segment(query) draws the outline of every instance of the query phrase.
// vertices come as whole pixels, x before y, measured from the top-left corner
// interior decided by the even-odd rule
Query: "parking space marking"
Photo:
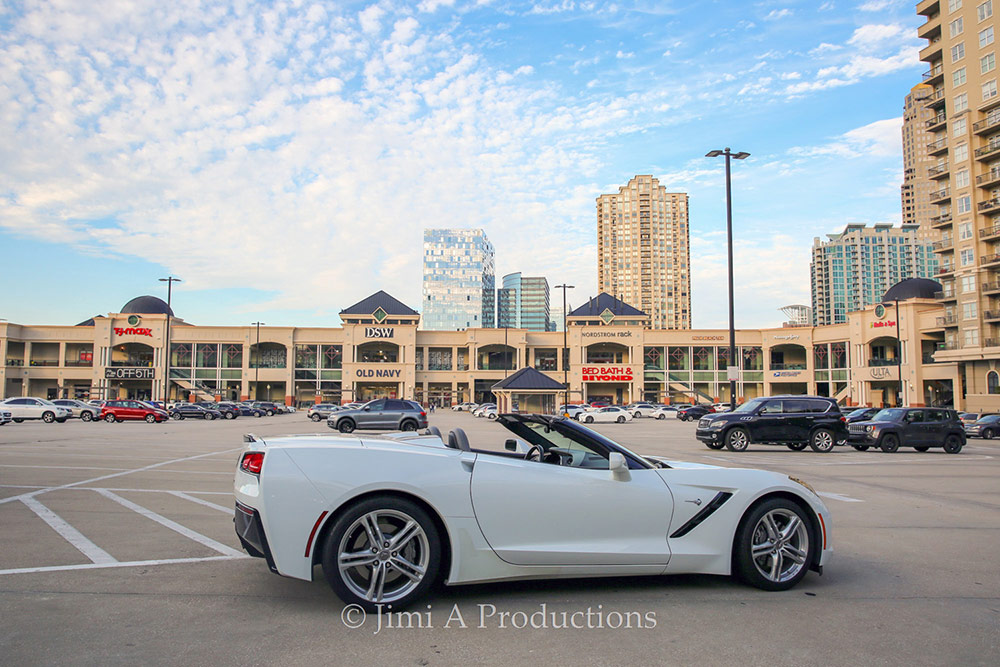
[[[186,500],[208,507],[212,508],[230,515],[235,515],[235,508],[222,506],[196,497],[192,496],[180,491],[168,491],[167,493]]]
[[[95,564],[105,564],[118,562],[115,558],[94,543],[50,509],[34,498],[25,498],[20,501],[31,510],[74,547]]]
[[[218,561],[224,561],[251,558],[245,554],[238,554],[234,556],[216,556],[134,561],[117,561],[113,563],[89,563],[59,566],[50,566],[19,568],[0,570],[0,575],[23,574],[77,570],[150,566],[189,563],[196,563]]]
[[[220,553],[231,557],[244,556],[241,552],[179,524],[146,508],[105,489],[94,489],[97,493],[162,525],[167,528]]]
[[[82,470],[94,470],[117,471],[124,471],[130,469],[124,468],[98,467],[72,466],[60,466],[38,465],[6,464],[0,464],[0,467],[5,468],[21,468],[44,469],[59,469]]]
[[[865,502],[862,500],[858,499],[847,496],[841,494],[829,492],[817,492],[818,495],[827,498],[843,502]]]

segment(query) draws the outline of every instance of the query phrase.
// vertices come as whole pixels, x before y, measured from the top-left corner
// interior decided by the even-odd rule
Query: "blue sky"
[[[927,67],[917,59],[915,2],[897,0],[634,2],[424,0],[420,2],[286,2],[1,0],[0,22],[0,319],[33,324],[70,324],[117,309],[136,294],[166,295],[157,278],[172,274],[185,280],[174,291],[175,313],[196,324],[338,325],[337,311],[382,288],[414,307],[420,303],[422,231],[425,227],[483,227],[497,249],[497,277],[515,270],[577,285],[569,300],[577,304],[596,292],[596,199],[639,174],[654,174],[668,190],[690,193],[694,327],[726,327],[724,163],[702,156],[726,145],[753,155],[733,168],[738,327],[775,326],[781,305],[809,302],[808,262],[812,240],[852,223],[900,222],[902,100]]]

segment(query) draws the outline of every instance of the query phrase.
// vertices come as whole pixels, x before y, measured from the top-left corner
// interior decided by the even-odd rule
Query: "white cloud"
[[[629,59],[633,58],[635,54],[632,52],[624,52],[620,49],[616,54],[616,59]]]
[[[900,4],[899,0],[868,0],[857,7],[860,11],[869,12],[883,12]]]
[[[386,13],[384,9],[377,5],[370,5],[359,13],[358,18],[360,24],[363,32],[369,35],[375,35],[381,28],[381,19]]]
[[[793,13],[791,9],[785,8],[780,9],[776,9],[769,12],[763,19],[771,21],[777,20],[791,16]]]
[[[871,157],[876,158],[901,156],[901,138],[902,116],[873,122],[851,130],[827,144],[816,147],[799,147],[790,149],[789,153],[796,156],[807,157],[830,155],[846,158]]]
[[[894,43],[911,36],[911,30],[900,24],[868,24],[857,28],[848,40],[846,44],[862,49],[876,48],[888,42]]]
[[[432,13],[441,7],[450,7],[454,5],[455,0],[422,0],[418,5],[418,10],[422,12]]]
[[[563,0],[560,2],[555,2],[546,4],[538,3],[533,5],[528,12],[529,16],[531,14],[541,15],[563,13],[575,10],[577,4],[572,0]]]

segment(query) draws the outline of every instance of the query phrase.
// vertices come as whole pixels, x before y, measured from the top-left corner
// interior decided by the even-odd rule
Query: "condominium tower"
[[[526,277],[519,272],[503,276],[503,287],[498,290],[497,326],[505,328],[517,328],[535,331],[551,331],[549,296],[549,286],[546,277]]]
[[[941,263],[937,278],[943,287],[940,297],[946,311],[939,321],[942,339],[935,360],[960,362],[966,396],[971,400],[994,398],[1000,408],[1000,392],[996,371],[1000,365],[1000,97],[998,93],[997,20],[995,10],[1000,10],[1000,0],[925,0],[917,4],[916,11],[927,19],[916,34],[928,41],[918,57],[930,65],[923,82],[934,88],[926,103],[936,114],[928,123],[936,162],[927,172],[939,185],[931,224],[943,234],[937,248]]]
[[[424,233],[424,252],[421,327],[426,330],[459,330],[484,327],[491,328],[495,326],[495,288],[494,249],[482,229],[427,229]]]
[[[918,224],[917,238],[937,242],[941,235],[930,223],[932,207],[929,200],[933,192],[936,202],[943,194],[938,183],[927,176],[928,168],[936,162],[933,133],[928,130],[928,122],[934,118],[935,112],[927,107],[927,98],[933,94],[933,88],[925,84],[918,84],[911,89],[904,102],[902,132],[903,164],[904,169],[903,182],[901,188],[902,220],[904,224]]]
[[[638,308],[650,316],[650,326],[654,329],[687,329],[691,327],[691,291],[688,213],[688,195],[684,193],[668,193],[652,175],[637,175],[619,189],[618,193],[601,195],[596,199],[598,231],[598,271],[599,291],[608,293]]]
[[[871,227],[860,224],[850,224],[842,233],[828,235],[828,242],[815,237],[812,253],[811,272],[813,325],[823,325],[847,322],[847,314],[881,302],[883,294],[892,286],[907,278],[925,278],[935,276],[937,261],[930,243],[918,239],[918,225],[904,225],[898,228],[888,224],[877,224]]]

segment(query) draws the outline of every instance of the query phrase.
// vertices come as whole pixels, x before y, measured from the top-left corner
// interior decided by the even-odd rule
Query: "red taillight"
[[[840,420],[841,422],[846,424],[847,423],[847,419],[846,417],[842,415],[840,418]]]
[[[424,418],[426,417],[426,413],[425,411],[421,411],[420,415],[423,419]]]
[[[260,474],[262,468],[264,457],[264,452],[248,452],[243,455],[240,467],[243,470],[252,474]]]

